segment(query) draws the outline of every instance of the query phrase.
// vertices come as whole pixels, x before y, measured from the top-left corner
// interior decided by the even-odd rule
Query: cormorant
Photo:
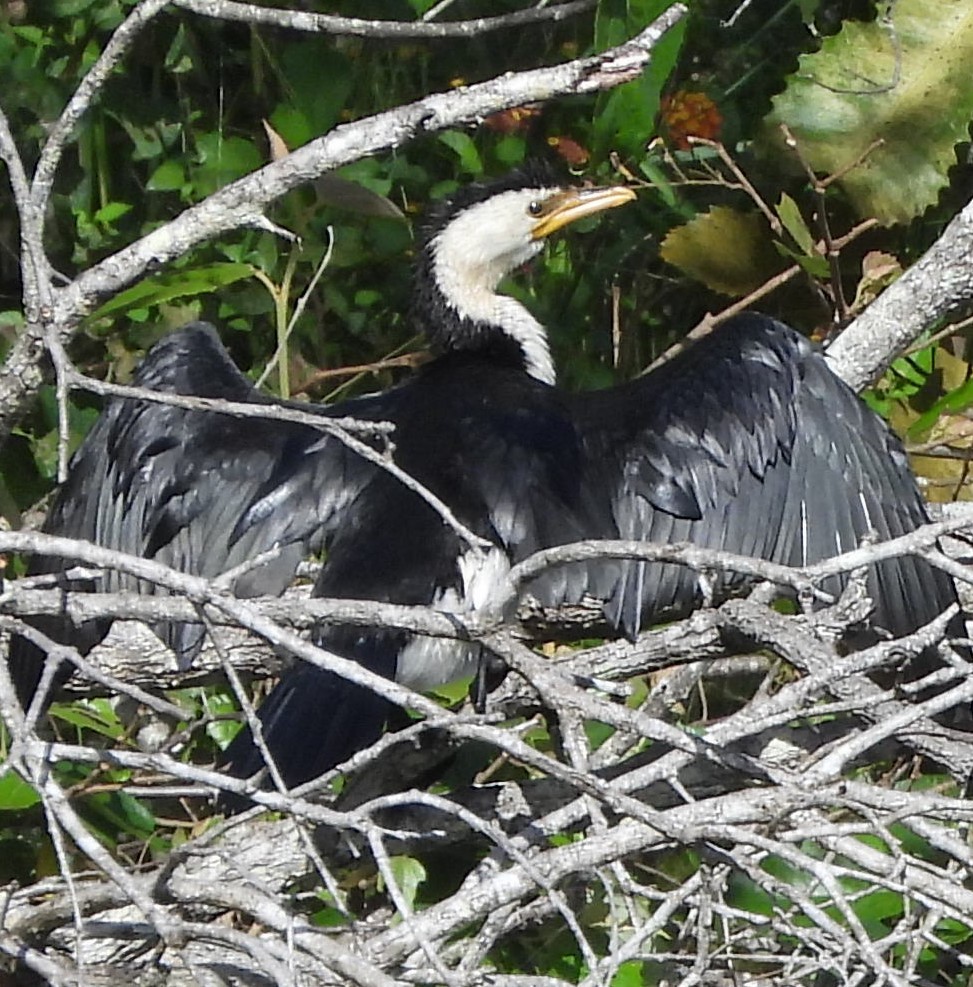
[[[130,400],[112,400],[79,450],[44,528],[49,532],[81,538],[212,577],[278,545],[283,549],[274,562],[236,580],[236,594],[281,593],[302,557],[324,546],[328,555],[313,593],[468,611],[487,603],[510,565],[540,548],[595,537],[689,542],[799,566],[855,548],[866,534],[894,538],[928,519],[902,448],[881,420],[832,373],[818,351],[797,332],[761,314],[740,315],[648,377],[607,390],[572,395],[557,388],[545,330],[520,302],[497,292],[499,280],[539,252],[546,236],[580,217],[630,201],[630,189],[567,188],[541,165],[528,165],[499,180],[465,187],[433,209],[421,237],[415,273],[414,317],[439,354],[403,385],[319,411],[321,415],[393,421],[396,464],[438,496],[467,527],[494,547],[474,552],[429,503],[392,476],[313,427],[286,422],[237,418]],[[259,710],[265,740],[288,786],[316,777],[378,737],[387,712],[386,701],[330,672],[300,663],[286,673]],[[536,580],[530,591],[548,606],[589,595],[604,601],[606,620],[629,637],[653,620],[685,613],[702,600],[698,577],[680,565],[608,561],[559,567]],[[387,630],[327,626],[314,635],[320,645],[419,690],[468,674],[478,662],[475,647]],[[197,322],[165,338],[150,351],[136,374],[135,384],[163,391],[267,403],[233,365],[212,327]],[[919,558],[882,561],[868,573],[877,626],[899,635],[912,631],[956,600],[951,579]],[[264,765],[246,727],[225,753],[229,771],[245,778]],[[12,666],[24,697],[36,687],[40,655],[22,640],[14,646]],[[157,630],[189,661],[202,640],[199,626],[163,626]],[[105,573],[97,588],[158,591],[117,573]],[[726,574],[710,588],[718,599],[739,586],[741,578]],[[105,633],[103,624],[82,628],[79,646],[86,650]],[[65,630],[48,620],[46,630],[63,639]],[[63,567],[57,560],[39,560],[38,567]]]

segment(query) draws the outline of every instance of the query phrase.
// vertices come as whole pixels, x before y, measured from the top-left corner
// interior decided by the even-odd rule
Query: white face
[[[521,346],[526,371],[541,382],[554,383],[555,374],[544,329],[519,301],[495,291],[502,278],[538,254],[546,237],[576,220],[631,201],[635,196],[633,190],[620,186],[601,188],[561,188],[554,186],[501,192],[463,210],[433,237],[426,248],[431,252],[433,280],[446,304],[458,317],[438,332],[447,345],[468,345],[477,335],[469,326],[501,331]]]
[[[533,238],[533,230],[537,223],[537,204],[531,212],[531,204],[541,203],[559,190],[555,188],[513,190],[501,193],[471,207],[447,225],[434,241],[435,263],[439,284],[448,298],[462,299],[482,291],[493,291],[503,277],[538,254],[544,242]]]

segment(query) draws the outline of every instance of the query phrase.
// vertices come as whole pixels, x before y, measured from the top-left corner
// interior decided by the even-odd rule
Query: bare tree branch
[[[304,32],[392,39],[425,39],[470,38],[487,32],[520,28],[539,23],[556,23],[594,9],[596,0],[570,0],[545,6],[541,5],[507,14],[459,21],[434,22],[426,20],[412,22],[369,20],[291,9],[279,9],[228,0],[175,0],[175,6],[202,16],[251,24],[264,24]]]
[[[973,304],[973,273],[969,261],[973,247],[973,201],[952,219],[934,245],[855,320],[841,334],[829,347],[827,354],[835,371],[854,389],[860,390],[882,373],[892,360],[922,334],[955,310]]]

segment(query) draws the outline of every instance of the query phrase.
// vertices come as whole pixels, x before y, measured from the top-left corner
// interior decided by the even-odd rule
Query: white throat
[[[554,384],[556,376],[545,329],[519,301],[497,292],[497,286],[504,276],[536,255],[542,248],[542,242],[528,239],[528,226],[513,232],[502,225],[503,213],[496,210],[495,200],[472,208],[447,225],[433,240],[433,275],[444,300],[460,318],[478,324],[496,327],[519,344],[523,352],[526,371],[533,377],[547,384]],[[526,218],[526,209],[531,193],[505,193],[520,203],[515,215]],[[498,243],[512,243],[509,252],[497,252]]]
[[[496,293],[493,297],[493,323],[502,327],[505,333],[519,343],[524,353],[525,369],[528,374],[541,382],[551,385],[556,384],[556,372],[550,351],[546,330],[523,305],[513,298]]]

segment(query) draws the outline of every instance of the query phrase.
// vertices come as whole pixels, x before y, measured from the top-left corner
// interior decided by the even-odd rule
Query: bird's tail
[[[258,710],[263,740],[286,786],[292,788],[319,776],[377,740],[381,733],[391,707],[386,699],[325,669],[302,663],[285,674]],[[351,649],[340,649],[364,666],[390,678],[394,677],[396,648],[386,635],[358,635]],[[243,728],[223,754],[220,766],[237,778],[248,778],[267,765],[248,726]],[[229,809],[241,808],[239,801],[231,799],[224,802]]]

